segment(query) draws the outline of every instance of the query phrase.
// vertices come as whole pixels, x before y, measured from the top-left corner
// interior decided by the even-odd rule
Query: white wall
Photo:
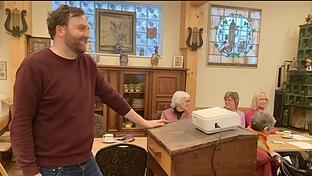
[[[10,69],[11,62],[10,59],[10,54],[9,41],[10,35],[8,35],[4,27],[4,23],[6,19],[7,15],[5,14],[4,5],[4,1],[0,1],[0,61],[5,61],[7,64],[7,80],[0,80],[0,95],[3,95],[7,97],[11,97],[12,92],[11,89],[10,84],[11,86],[11,78],[9,73],[11,72]]]
[[[291,59],[297,55],[299,28],[300,25],[305,23],[305,17],[311,12],[312,4],[311,2],[290,2],[278,1],[274,2],[270,1],[229,1],[225,2],[219,1],[212,1],[211,4],[217,4],[231,6],[236,6],[262,9],[261,31],[260,38],[260,45],[258,61],[258,68],[246,68],[234,67],[230,68],[211,66],[206,66],[207,54],[207,49],[203,48],[199,52],[196,105],[200,107],[211,106],[223,106],[223,97],[225,92],[231,90],[239,92],[240,98],[240,107],[249,107],[254,93],[260,90],[263,90],[268,93],[269,99],[269,111],[273,113],[274,92],[277,80],[277,68],[287,59]],[[207,21],[205,25],[207,27]]]

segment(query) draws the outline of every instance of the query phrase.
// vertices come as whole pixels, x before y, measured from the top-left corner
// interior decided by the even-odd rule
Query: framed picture
[[[45,48],[47,48],[51,46],[51,40],[50,38],[40,37],[33,37],[28,35],[27,38],[27,55],[31,54],[32,53],[37,52]]]
[[[7,80],[7,66],[5,61],[0,61],[0,80]]]
[[[122,53],[133,54],[135,55],[136,51],[136,12],[130,12],[118,11],[98,9],[96,11],[96,51],[99,53],[116,53],[115,48],[116,44],[120,44]]]
[[[173,61],[173,67],[177,67],[182,68],[183,66],[183,56],[174,56]]]
[[[291,69],[292,63],[292,61],[290,60],[286,60],[284,64],[285,65],[284,74],[285,75],[287,75],[287,72]]]

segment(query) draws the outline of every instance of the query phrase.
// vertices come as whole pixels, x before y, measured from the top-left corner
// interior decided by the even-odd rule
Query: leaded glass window
[[[65,4],[72,6],[78,7],[82,8],[85,12],[89,22],[90,30],[90,41],[92,46],[92,50],[95,51],[96,45],[95,46],[96,38],[95,19],[96,9],[101,9],[123,11],[136,12],[136,55],[145,56],[151,56],[154,52],[154,46],[160,46],[160,33],[161,23],[160,19],[161,9],[155,6],[150,6],[135,4],[121,4],[105,1],[52,1],[52,8],[53,10],[57,9],[60,5]]]
[[[210,33],[208,43],[208,58],[207,65],[220,65],[239,66],[243,66],[256,67],[258,62],[259,41],[260,39],[261,10],[255,9],[232,7],[212,5],[211,7],[210,22]]]

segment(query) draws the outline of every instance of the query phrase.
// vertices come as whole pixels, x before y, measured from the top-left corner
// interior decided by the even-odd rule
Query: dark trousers
[[[85,163],[72,166],[65,167],[47,168],[40,167],[39,169],[40,173],[44,176],[103,176],[93,156],[89,161],[85,162]]]

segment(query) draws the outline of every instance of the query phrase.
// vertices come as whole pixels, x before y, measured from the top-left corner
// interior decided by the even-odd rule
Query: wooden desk
[[[195,128],[195,126],[190,119],[181,119],[181,120],[167,124],[162,127],[147,130],[148,151],[149,153],[148,158],[147,175],[151,175],[164,176],[162,175],[177,176],[204,175],[213,175],[213,171],[211,163],[212,159],[212,154],[220,135],[220,133],[211,134],[209,135]],[[235,129],[222,132],[220,141],[214,155],[214,165],[217,175],[227,176],[231,176],[235,175],[240,176],[251,176],[255,175],[256,165],[256,159],[257,137],[254,133],[241,128],[237,128]]]
[[[107,143],[101,142],[104,140],[101,138],[95,138],[94,141],[92,151],[93,155],[95,156],[98,151],[102,148],[112,145],[120,144],[118,143],[120,142],[111,143]],[[135,140],[133,142],[129,142],[127,143],[137,145],[139,146],[145,148],[143,149],[147,149],[147,138],[145,137],[134,137]]]
[[[285,152],[302,151],[312,151],[312,149],[304,149],[294,145],[287,143],[290,142],[299,141],[306,142],[312,144],[312,140],[312,136],[306,133],[298,133],[298,135],[306,137],[311,139],[311,140],[297,140],[293,138],[290,139],[282,138],[282,134],[279,134],[269,135],[268,140],[268,144],[271,150],[275,151],[276,152]],[[276,143],[271,142],[274,141],[283,142],[282,144]]]

